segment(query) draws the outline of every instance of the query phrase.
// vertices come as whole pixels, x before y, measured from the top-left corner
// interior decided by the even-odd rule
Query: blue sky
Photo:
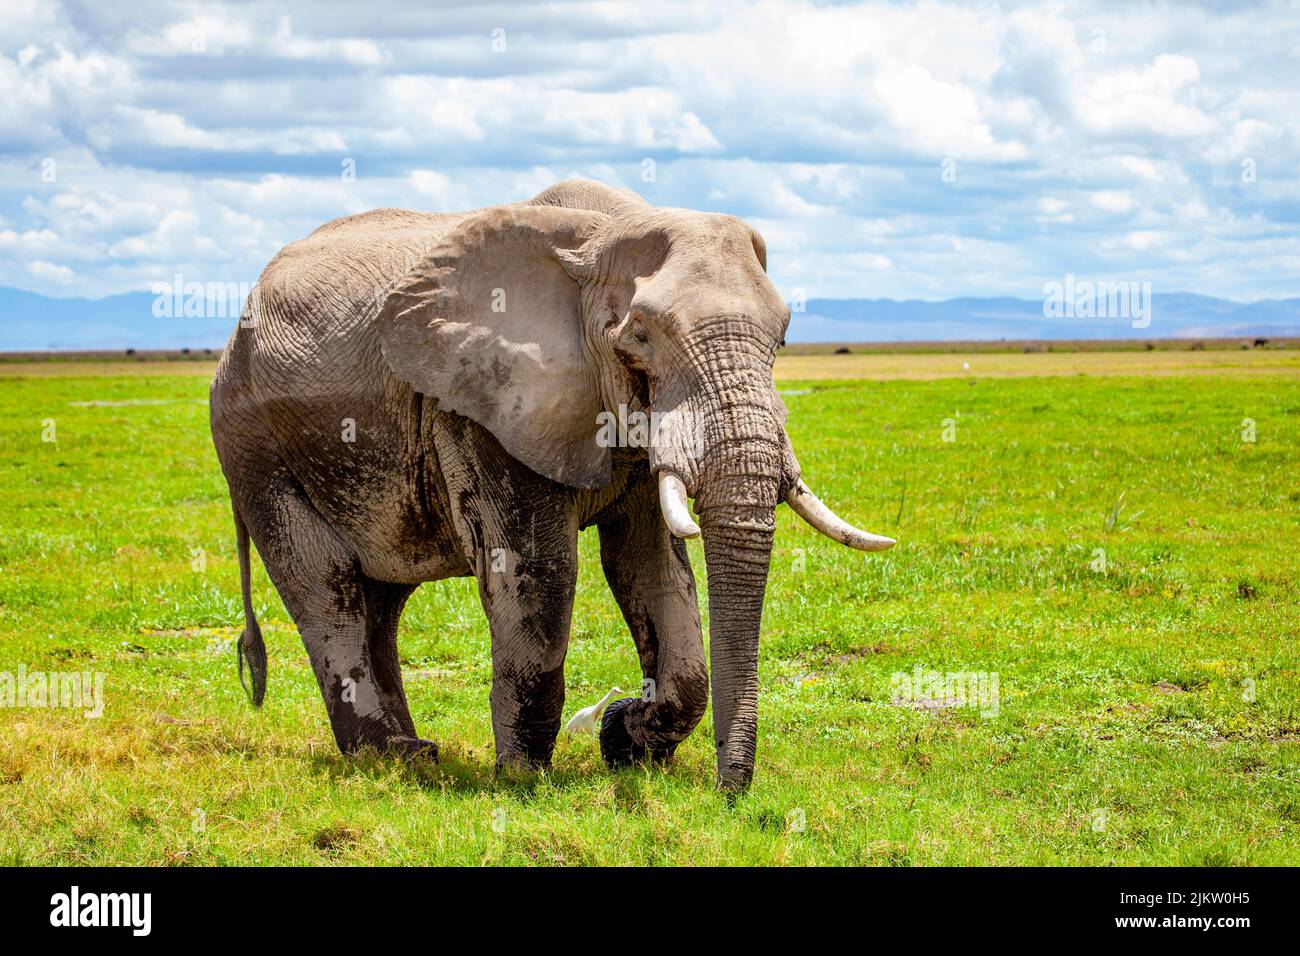
[[[252,281],[278,248],[331,218],[380,206],[455,210],[519,199],[575,173],[633,188],[656,204],[718,210],[742,216],[765,233],[773,280],[786,295],[936,299],[962,295],[1040,295],[1044,283],[1068,275],[1151,282],[1156,293],[1184,290],[1244,300],[1300,295],[1300,9],[1293,5],[1002,4],[698,3],[486,3],[440,12],[415,3],[249,4],[4,0],[0,22],[0,284],[62,297],[145,291],[178,273],[198,281]]]

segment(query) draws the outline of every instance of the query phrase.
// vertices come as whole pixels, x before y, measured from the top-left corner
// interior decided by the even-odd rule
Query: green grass
[[[104,672],[106,712],[97,721],[66,709],[0,708],[0,864],[440,863],[445,864],[1300,864],[1300,735],[1297,608],[1300,529],[1300,379],[1294,376],[1199,377],[784,383],[793,439],[811,486],[843,514],[902,543],[884,556],[853,553],[822,539],[781,508],[763,633],[760,750],[754,788],[732,802],[715,791],[709,714],[668,769],[605,770],[593,739],[561,736],[552,773],[522,782],[493,779],[487,629],[470,579],[431,583],[417,591],[402,622],[401,644],[413,716],[445,756],[436,769],[337,756],[303,647],[258,562],[254,598],[267,636],[271,667],[267,706],[256,712],[244,701],[230,643],[241,627],[234,542],[224,484],[208,437],[205,381],[191,377],[52,377],[0,379],[0,670]],[[601,576],[592,532],[587,532],[568,663],[568,713],[638,679],[634,649]],[[973,708],[926,710],[891,702],[891,675],[914,669],[997,672],[1001,699],[995,717]],[[1241,441],[1241,420],[1256,420],[1257,442]],[[55,419],[58,443],[41,442],[46,418]],[[957,421],[956,442],[940,441],[946,418]],[[704,586],[699,544],[691,552]]]

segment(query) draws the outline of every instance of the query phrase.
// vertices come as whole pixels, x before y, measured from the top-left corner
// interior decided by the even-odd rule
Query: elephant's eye
[[[643,326],[638,325],[634,327],[633,334],[635,339],[638,343],[647,344],[649,339],[648,334]]]

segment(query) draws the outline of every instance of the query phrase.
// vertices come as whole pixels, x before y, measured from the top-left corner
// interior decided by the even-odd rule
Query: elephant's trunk
[[[727,517],[706,512],[703,518],[703,535],[708,585],[711,683],[718,786],[725,789],[743,789],[751,781],[755,759],[757,724],[759,636],[773,534],[773,504],[730,509]],[[775,496],[776,480],[771,481],[773,500]]]
[[[757,731],[759,634],[781,481],[779,428],[763,395],[755,401],[730,408],[719,416],[701,469],[696,504],[700,516],[707,572],[712,700],[719,787],[731,790],[744,789],[753,777]]]

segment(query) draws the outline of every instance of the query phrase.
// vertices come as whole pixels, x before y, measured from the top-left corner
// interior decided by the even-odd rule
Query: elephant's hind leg
[[[410,738],[416,739],[416,730],[410,714],[403,687],[397,641],[398,626],[402,610],[415,587],[368,580],[364,583],[364,597],[367,619],[367,646],[375,680],[387,709],[396,719]]]
[[[436,746],[417,738],[403,693],[395,640],[398,619],[410,588],[371,581],[362,574],[355,553],[316,510],[282,466],[248,503],[250,531],[267,571],[298,627],[320,687],[337,744],[343,753],[354,753],[365,746],[436,756]]]

